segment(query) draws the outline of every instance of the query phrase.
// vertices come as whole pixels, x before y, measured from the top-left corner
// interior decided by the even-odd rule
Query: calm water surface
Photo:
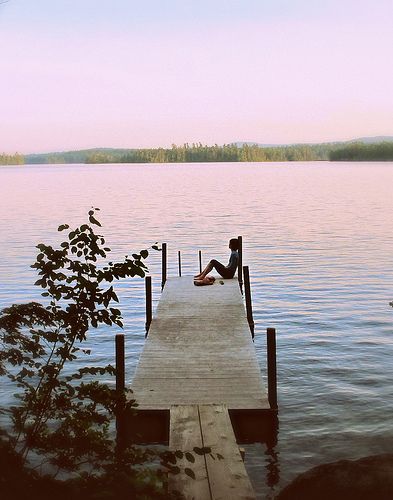
[[[393,163],[334,164],[325,163],[253,164],[133,165],[94,165],[0,167],[0,306],[40,298],[40,291],[32,285],[37,278],[29,266],[34,260],[37,242],[60,242],[59,223],[80,224],[91,205],[100,207],[104,234],[115,258],[162,241],[169,242],[169,274],[177,274],[177,251],[182,250],[183,274],[193,274],[198,268],[197,251],[202,248],[205,261],[213,257],[226,261],[228,257],[227,239],[242,234],[244,239],[244,263],[250,265],[256,332],[255,344],[263,373],[265,369],[265,328],[276,327],[278,334],[279,427],[278,442],[272,451],[262,444],[248,445],[246,451],[247,466],[261,498],[273,495],[298,474],[317,464],[393,451],[393,434],[391,417],[393,410],[393,310],[387,303],[393,299]],[[119,294],[125,319],[128,376],[131,380],[144,341],[144,292],[142,280],[130,280],[119,285]],[[92,364],[113,362],[113,330],[93,331]],[[154,282],[154,301],[159,299],[160,255],[152,252],[149,263]],[[11,400],[10,387],[6,385],[2,393],[3,403]]]

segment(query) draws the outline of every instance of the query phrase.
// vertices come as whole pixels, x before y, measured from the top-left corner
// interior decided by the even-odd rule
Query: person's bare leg
[[[202,272],[202,273],[199,274],[194,276],[194,278],[199,279],[204,279],[209,272],[213,269],[213,266],[210,261],[208,264]]]

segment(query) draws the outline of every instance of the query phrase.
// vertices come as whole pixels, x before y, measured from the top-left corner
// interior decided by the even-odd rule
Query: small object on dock
[[[202,286],[213,285],[216,279],[212,276],[206,276],[205,278],[201,279],[194,279],[194,285],[197,286]]]

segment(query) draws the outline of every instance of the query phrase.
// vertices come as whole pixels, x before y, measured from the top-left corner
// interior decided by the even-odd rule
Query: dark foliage
[[[393,161],[393,142],[384,142],[375,144],[354,143],[331,152],[330,157],[330,161]]]
[[[84,346],[88,333],[103,324],[122,326],[121,311],[112,304],[119,301],[112,283],[118,279],[145,275],[147,268],[144,262],[149,251],[143,250],[119,262],[102,263],[110,249],[106,247],[104,236],[95,233],[93,227],[102,226],[96,217],[96,208],[89,212],[89,222],[69,232],[67,238],[56,248],[41,243],[37,247],[39,251],[34,266],[40,276],[35,285],[42,287],[48,305],[33,303],[13,305],[3,310],[0,315],[0,375],[7,376],[16,386],[17,405],[2,409],[3,416],[8,416],[12,423],[12,431],[0,431],[0,490],[5,498],[83,498],[87,499],[138,498],[168,498],[164,488],[165,474],[161,471],[171,469],[173,454],[161,454],[148,449],[133,446],[118,448],[113,438],[114,419],[119,408],[131,415],[135,404],[130,390],[120,392],[99,380],[115,376],[114,366],[96,367],[88,365],[72,373],[70,369],[74,360],[91,354]],[[69,230],[69,225],[60,225],[59,231]]]

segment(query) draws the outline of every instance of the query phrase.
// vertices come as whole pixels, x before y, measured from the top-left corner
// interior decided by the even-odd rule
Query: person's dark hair
[[[239,242],[238,238],[233,238],[231,239],[230,240],[229,245],[232,251],[233,250],[238,250],[239,248]]]

